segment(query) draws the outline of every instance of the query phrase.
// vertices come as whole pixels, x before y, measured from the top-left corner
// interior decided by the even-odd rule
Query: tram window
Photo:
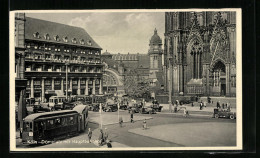
[[[25,122],[24,125],[24,129],[22,130],[26,131],[29,131],[30,123],[29,122]]]
[[[56,125],[60,125],[61,123],[61,122],[60,118],[56,118],[58,119],[55,119],[55,123]]]
[[[63,126],[67,124],[67,119],[65,118],[61,118],[61,123]]]
[[[69,120],[70,124],[74,124],[74,118],[72,117],[69,118],[70,122]]]
[[[34,131],[37,131],[38,129],[38,124],[40,123],[36,122],[34,124]]]

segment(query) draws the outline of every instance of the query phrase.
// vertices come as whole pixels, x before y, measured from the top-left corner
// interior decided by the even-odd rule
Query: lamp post
[[[169,67],[169,111],[172,112],[172,68],[173,70],[172,65],[172,56],[170,55],[168,55]]]

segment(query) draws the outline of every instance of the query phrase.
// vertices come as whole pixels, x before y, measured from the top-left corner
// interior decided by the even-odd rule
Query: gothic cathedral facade
[[[236,96],[236,12],[167,12],[165,15],[165,35],[163,59],[164,61],[163,69],[164,75],[164,91],[167,92],[171,90],[172,94],[176,96],[181,95],[222,96]]]

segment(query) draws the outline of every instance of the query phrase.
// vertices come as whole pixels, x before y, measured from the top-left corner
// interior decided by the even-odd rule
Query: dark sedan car
[[[43,103],[39,105],[34,105],[33,107],[33,111],[34,113],[43,112],[47,112],[51,111],[51,108],[50,108],[48,103]]]
[[[142,114],[156,114],[156,112],[153,108],[149,107],[143,107],[139,109],[139,113]]]
[[[214,110],[213,117],[216,118],[223,118],[236,119],[236,113],[234,112],[229,111],[231,110],[225,109],[221,109],[215,108]]]

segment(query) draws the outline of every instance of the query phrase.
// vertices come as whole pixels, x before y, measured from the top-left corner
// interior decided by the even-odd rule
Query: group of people
[[[227,111],[231,111],[231,106],[229,102],[225,103],[227,104],[223,103],[222,102],[222,106],[220,102],[221,101],[217,101],[216,107],[219,109],[223,109],[222,110],[226,109]]]
[[[101,128],[100,131],[98,139],[98,145],[101,146],[107,144],[108,149],[109,148],[113,147],[112,146],[110,142],[110,140],[108,140],[108,135],[107,128],[105,128],[104,132]],[[91,143],[92,133],[92,131],[90,127],[88,130],[87,136],[88,134],[88,138],[90,144]]]

